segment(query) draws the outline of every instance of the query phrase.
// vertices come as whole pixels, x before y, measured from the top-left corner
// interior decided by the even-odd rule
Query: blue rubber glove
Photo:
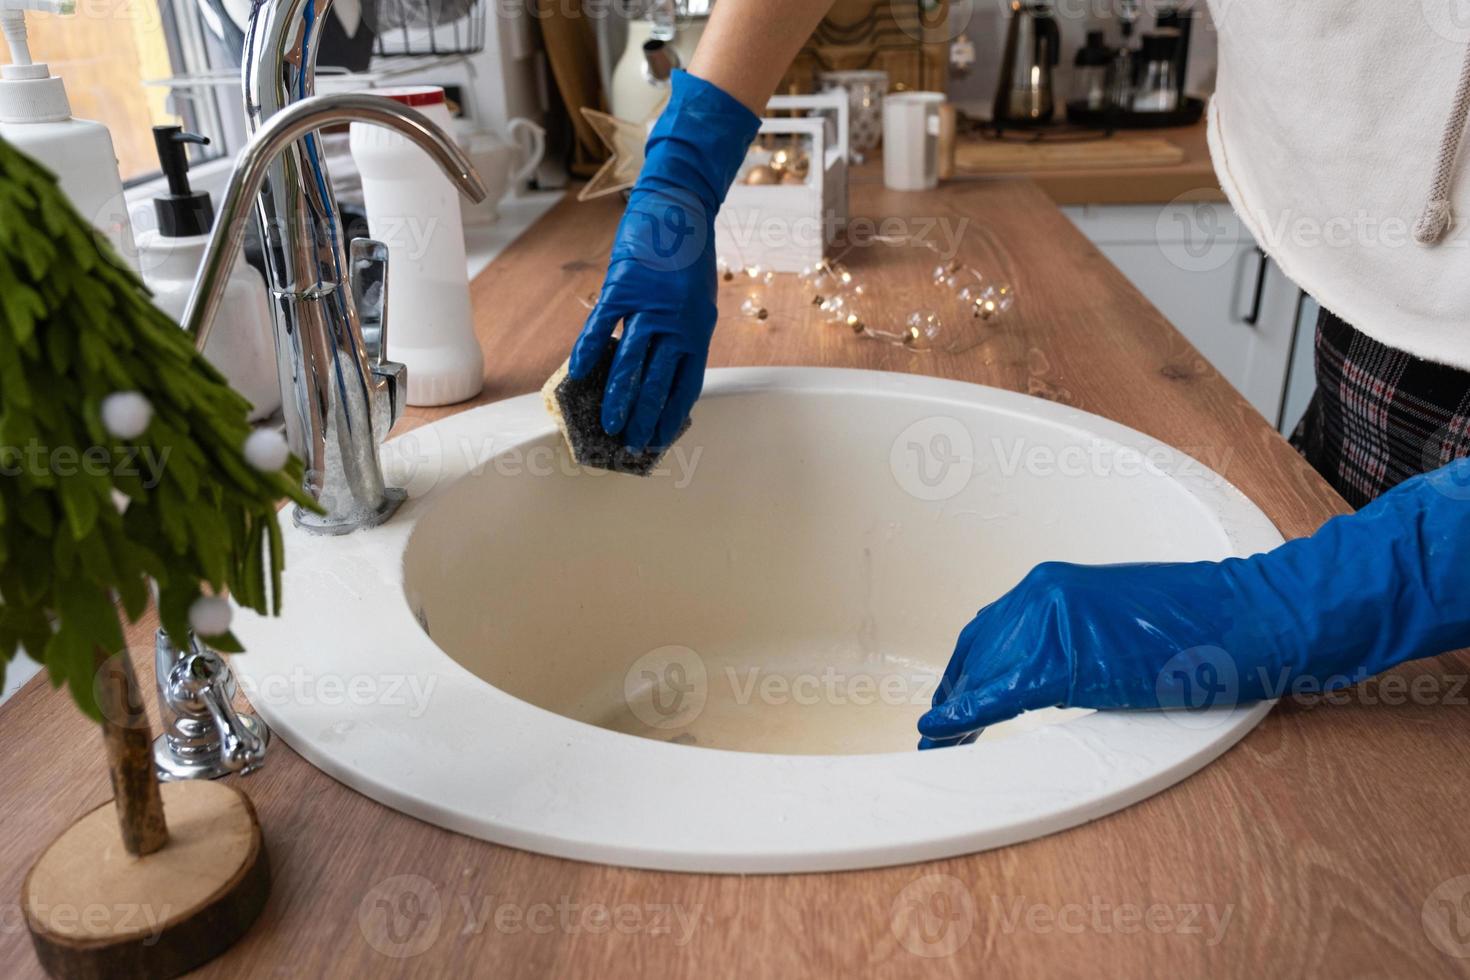
[[[1298,678],[1312,678],[1325,692],[1349,686],[1402,662],[1470,646],[1470,458],[1405,482],[1357,513],[1332,519],[1315,534],[1250,558],[1214,562],[1096,566],[1049,563],[1036,567],[1016,588],[982,610],[963,631],[930,710],[918,722],[921,749],[972,741],[983,728],[1040,707],[1141,708],[1200,708],[1282,696]]]
[[[717,86],[682,71],[673,72],[671,97],[649,135],[644,163],[615,236],[607,272],[598,301],[573,348],[568,374],[579,381],[593,372],[620,321],[624,328],[604,394],[601,419],[607,434],[620,435],[628,449],[665,448],[675,438],[701,390],[710,340],[717,320],[714,219],[758,129],[759,117]]]

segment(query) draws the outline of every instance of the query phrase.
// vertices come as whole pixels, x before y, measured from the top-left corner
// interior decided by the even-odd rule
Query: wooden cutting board
[[[993,140],[966,140],[956,144],[956,170],[970,174],[1015,174],[1041,171],[1107,169],[1177,165],[1184,161],[1185,153],[1182,148],[1162,138],[1106,138],[1076,142],[1054,141],[1020,142]]]

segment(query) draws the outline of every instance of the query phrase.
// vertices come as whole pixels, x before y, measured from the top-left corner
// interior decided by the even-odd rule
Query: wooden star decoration
[[[666,94],[642,122],[632,122],[586,106],[579,107],[582,115],[609,151],[610,157],[579,192],[578,201],[585,201],[621,191],[633,186],[643,165],[645,145],[648,133],[667,101]]]

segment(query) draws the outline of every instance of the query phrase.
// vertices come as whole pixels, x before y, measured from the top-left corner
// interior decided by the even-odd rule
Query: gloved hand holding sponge
[[[1212,562],[1085,566],[1050,562],[1036,567],[1015,589],[982,609],[963,631],[930,710],[919,721],[920,749],[971,742],[985,727],[1040,707],[1140,708],[1200,708],[1283,696],[1304,677],[1328,691],[1351,685],[1400,663],[1470,646],[1470,458],[1407,480],[1357,513],[1329,520],[1316,534],[1249,558]]]
[[[714,220],[760,126],[759,117],[719,87],[678,69],[673,73],[670,99],[648,137],[644,164],[617,230],[600,296],[572,351],[565,379],[553,376],[547,404],[556,401],[567,438],[578,461],[646,475],[681,431],[702,388],[709,344],[717,320]],[[600,401],[600,433],[595,431],[588,405]],[[619,322],[623,328],[620,339],[612,337]]]

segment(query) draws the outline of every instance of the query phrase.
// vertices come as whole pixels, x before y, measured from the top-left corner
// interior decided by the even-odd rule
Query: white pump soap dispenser
[[[73,117],[62,79],[51,74],[48,65],[31,61],[24,19],[24,10],[71,14],[75,8],[75,0],[0,0],[0,25],[10,51],[11,63],[0,67],[0,136],[52,171],[59,179],[60,187],[80,213],[104,234],[131,268],[137,269],[137,258],[112,139],[103,124]]]
[[[180,125],[153,126],[155,144],[169,190],[153,200],[158,228],[141,230],[137,237],[142,274],[157,306],[176,320],[182,318],[208,245],[215,217],[210,195],[190,187],[186,144],[208,144],[208,138],[182,131]],[[246,263],[243,250],[238,250],[203,354],[252,405],[251,421],[266,419],[280,407],[280,389],[267,287],[260,273]]]

